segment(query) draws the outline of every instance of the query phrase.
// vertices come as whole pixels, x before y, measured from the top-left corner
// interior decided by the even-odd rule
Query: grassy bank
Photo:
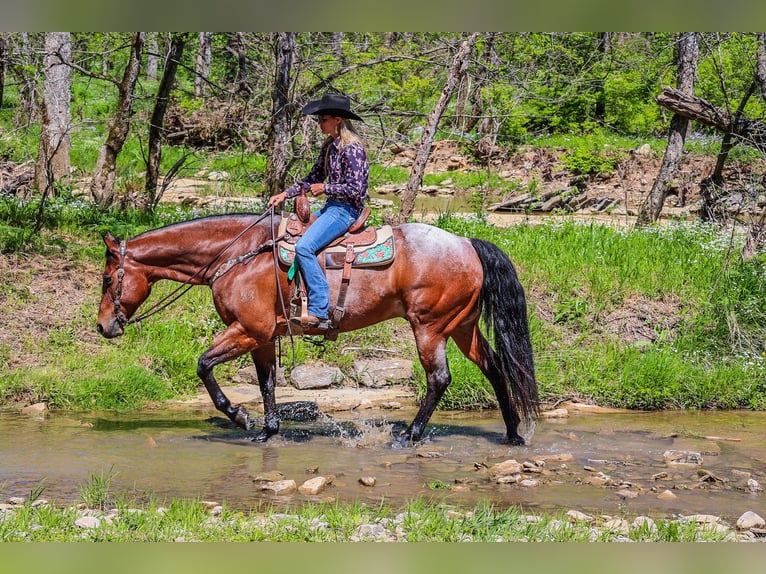
[[[617,407],[649,409],[676,408],[764,408],[766,402],[765,344],[766,338],[766,286],[763,256],[744,263],[738,256],[741,237],[706,225],[680,223],[634,231],[564,220],[499,229],[476,217],[466,218],[445,214],[435,223],[457,234],[492,240],[512,257],[526,290],[538,379],[543,400],[552,402],[569,397]],[[120,340],[104,341],[93,332],[104,256],[100,234],[107,228],[124,237],[174,221],[200,216],[202,212],[166,206],[152,216],[138,211],[101,210],[62,196],[47,207],[44,229],[36,236],[29,233],[37,213],[36,205],[6,198],[0,200],[0,244],[5,262],[0,290],[0,308],[5,336],[0,342],[0,401],[7,405],[45,400],[54,408],[93,409],[127,409],[193,393],[197,388],[196,360],[222,326],[206,288],[194,288],[170,310],[128,330]],[[384,348],[414,358],[415,352],[403,322],[391,322],[341,336],[338,341],[319,347],[297,339],[295,353],[297,363],[320,358],[349,371],[352,359]],[[493,407],[492,389],[476,369],[452,345],[449,350],[454,382],[441,403],[446,408]],[[216,369],[224,382],[246,359]],[[293,355],[289,345],[283,345],[283,363],[291,367]],[[175,285],[159,284],[151,299],[159,298]],[[67,281],[80,280],[67,299],[63,299]],[[423,390],[424,376],[419,370],[413,383]]]
[[[667,519],[594,517],[576,513],[555,515],[528,514],[516,508],[502,509],[483,504],[470,509],[458,508],[419,498],[400,508],[392,508],[385,505],[370,507],[360,504],[309,504],[288,511],[266,508],[244,512],[221,505],[209,505],[197,500],[175,500],[163,505],[156,501],[140,506],[119,502],[115,506],[102,509],[27,503],[0,511],[0,542],[38,541],[53,542],[97,541],[102,542],[242,542],[246,541],[275,542],[358,542],[362,541],[411,542],[503,542],[646,541],[681,542],[737,540],[736,529],[721,523],[700,523],[693,518]]]

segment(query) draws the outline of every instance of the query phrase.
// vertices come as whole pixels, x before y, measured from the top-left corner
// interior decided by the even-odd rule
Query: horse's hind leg
[[[496,366],[495,353],[480,331],[476,323],[471,326],[460,329],[451,334],[453,339],[463,354],[478,366],[484,375],[490,382],[496,395],[506,428],[508,441],[513,445],[525,445],[525,440],[518,432],[518,426],[520,422],[520,418],[513,406],[509,392],[502,375]]]
[[[244,332],[241,326],[235,322],[216,338],[211,346],[198,358],[197,373],[204,384],[216,408],[241,428],[248,430],[252,427],[253,423],[246,409],[240,406],[233,406],[220,388],[213,374],[214,367],[232,360],[257,347],[257,342]]]
[[[264,442],[279,431],[280,421],[276,405],[275,390],[276,368],[276,350],[274,342],[252,351],[251,355],[254,362],[263,400],[264,412],[264,427],[253,440],[259,442]]]
[[[451,380],[451,376],[447,362],[446,349],[446,340],[441,336],[433,336],[424,332],[416,330],[415,336],[421,363],[425,370],[427,385],[426,395],[413,421],[408,428],[398,440],[402,444],[420,441],[426,426]]]

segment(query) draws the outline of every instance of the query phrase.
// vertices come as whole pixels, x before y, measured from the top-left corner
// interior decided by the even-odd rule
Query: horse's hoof
[[[278,430],[263,428],[256,436],[252,438],[253,442],[263,443],[267,442],[270,437],[277,434]]]
[[[525,439],[521,436],[517,434],[513,436],[511,436],[508,438],[510,445],[515,446],[523,446],[527,443],[525,443]]]
[[[233,421],[236,425],[245,430],[249,430],[253,427],[253,422],[250,418],[248,411],[242,407],[238,407],[235,415]]]

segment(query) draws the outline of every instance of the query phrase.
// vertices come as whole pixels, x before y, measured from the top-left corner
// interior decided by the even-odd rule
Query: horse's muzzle
[[[121,322],[115,318],[109,321],[105,324],[99,322],[97,325],[97,329],[99,333],[104,337],[109,339],[121,336],[124,332],[124,328]]]

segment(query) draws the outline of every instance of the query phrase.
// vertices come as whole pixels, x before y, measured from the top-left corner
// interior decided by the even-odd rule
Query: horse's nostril
[[[102,325],[99,322],[97,325],[97,329],[98,333],[102,335],[104,334],[104,330]]]

